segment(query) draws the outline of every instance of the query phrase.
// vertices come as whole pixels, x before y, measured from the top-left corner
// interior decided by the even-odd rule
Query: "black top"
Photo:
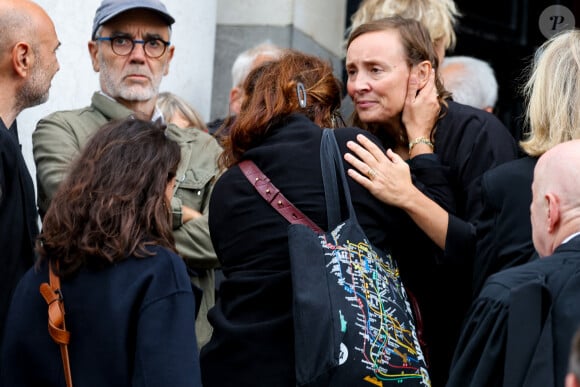
[[[506,370],[523,369],[526,373],[553,379],[553,383],[541,385],[546,386],[563,386],[568,363],[568,356],[573,335],[576,331],[580,322],[580,308],[578,308],[580,271],[580,237],[576,236],[569,242],[559,246],[553,255],[502,271],[489,277],[479,295],[473,304],[463,328],[453,361],[448,387],[482,386],[502,386]],[[553,362],[554,375],[542,375],[548,364],[529,365],[526,354],[530,346],[533,352],[539,336],[525,336],[510,348],[517,351],[511,356],[505,356],[508,345],[508,321],[514,300],[533,303],[529,308],[533,309],[543,301],[514,298],[515,290],[534,283],[543,283],[551,294],[551,315],[549,320],[552,327],[547,333],[552,342],[551,348],[543,348],[533,356],[546,356],[548,362]],[[518,324],[521,329],[527,329],[532,322],[530,317],[523,324]],[[540,307],[537,314],[547,313]],[[534,314],[546,327],[541,316]],[[528,308],[519,309],[520,314]],[[511,331],[518,337],[517,331]]]
[[[201,362],[204,387],[251,386],[295,386],[293,342],[292,296],[287,236],[288,222],[269,205],[255,190],[236,165],[224,173],[216,183],[210,203],[209,225],[213,243],[225,276],[221,285],[218,303],[209,313],[209,319],[214,327],[213,339],[202,349]],[[254,148],[245,153],[244,158],[253,160],[289,200],[323,229],[327,228],[325,201],[320,164],[320,146],[322,130],[302,115],[292,115],[283,122],[271,128],[268,137]],[[409,232],[410,220],[402,211],[382,204],[365,189],[349,178],[350,189],[358,219],[371,242],[378,247],[400,249],[402,235]],[[353,128],[335,129],[338,144],[342,152],[346,152],[346,141],[355,139],[357,134],[366,132]],[[446,188],[443,182],[436,186]]]
[[[507,129],[495,116],[480,109],[448,101],[448,107],[443,118],[437,124],[434,141],[436,154],[443,165],[447,167],[456,208],[455,212],[450,212],[445,252],[433,252],[425,234],[408,234],[414,239],[407,239],[406,255],[409,259],[400,263],[401,275],[406,286],[415,295],[421,310],[427,347],[425,352],[430,362],[430,374],[433,387],[444,386],[455,345],[465,314],[472,300],[472,268],[476,239],[476,222],[482,212],[481,193],[481,176],[486,171],[517,157],[517,147],[515,141]],[[410,161],[412,173],[416,173],[418,163],[426,156],[417,156]]]
[[[530,205],[532,201],[532,193],[531,188],[533,177],[533,173],[537,158],[525,157],[504,164],[485,173],[482,180],[482,196],[483,210],[477,225],[477,241],[473,275],[473,291],[474,297],[478,294],[487,277],[501,270],[527,262],[536,253],[532,241],[532,234],[530,216]]]
[[[129,257],[125,260],[99,271],[84,269],[73,278],[61,281],[64,302],[66,326],[71,335],[69,350],[72,379],[75,386],[159,386],[201,387],[200,372],[195,330],[195,302],[188,273],[182,258],[160,246],[151,246],[147,249],[156,255],[144,258]],[[0,361],[0,386],[32,386],[59,387],[65,385],[59,346],[52,340],[47,329],[48,307],[39,290],[40,284],[48,281],[48,269],[45,263],[40,270],[30,269],[19,284],[14,295],[6,325],[6,338]]]
[[[12,125],[9,131],[0,118],[0,254],[2,265],[0,285],[0,346],[2,342],[2,336],[4,323],[8,309],[11,295],[18,281],[34,261],[34,241],[38,233],[38,220],[33,183],[22,154],[18,139],[16,120]]]
[[[445,250],[446,259],[462,261],[469,257],[473,257],[475,246],[475,224],[482,210],[481,195],[481,178],[484,172],[506,162],[517,158],[517,146],[515,141],[508,130],[496,116],[480,109],[448,101],[449,107],[444,117],[438,122],[435,137],[435,153],[441,158],[441,163],[450,167],[450,176],[457,207],[456,215],[451,215]]]

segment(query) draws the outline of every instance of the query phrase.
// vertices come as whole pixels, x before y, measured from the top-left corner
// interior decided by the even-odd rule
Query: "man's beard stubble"
[[[113,98],[120,98],[127,101],[145,102],[157,97],[161,80],[161,76],[156,78],[154,75],[150,75],[151,84],[146,86],[137,85],[129,86],[125,86],[123,83],[124,74],[122,74],[116,79],[111,75],[114,73],[107,64],[103,57],[99,54],[100,75],[103,88],[106,94]],[[141,73],[140,71],[136,71],[136,73]]]

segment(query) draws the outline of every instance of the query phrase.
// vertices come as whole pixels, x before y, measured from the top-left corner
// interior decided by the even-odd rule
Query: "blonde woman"
[[[580,139],[580,110],[577,105],[580,97],[580,30],[569,30],[544,43],[538,51],[537,59],[530,69],[530,77],[524,87],[524,95],[528,102],[526,115],[528,130],[527,137],[519,144],[527,157],[503,165],[485,174],[482,180],[482,196],[484,209],[478,223],[477,233],[478,237],[474,271],[474,291],[476,295],[488,276],[499,271],[528,261],[534,253],[531,237],[530,211],[529,207],[532,197],[531,187],[533,172],[538,157],[557,144],[574,139]]]
[[[161,111],[166,122],[174,124],[181,128],[196,128],[208,133],[208,130],[200,115],[189,103],[179,96],[169,92],[163,92],[159,94],[157,101],[157,106]]]
[[[418,21],[426,28],[434,45],[440,64],[445,56],[445,51],[454,47],[456,42],[456,35],[454,29],[457,19],[460,15],[453,0],[425,0],[421,1],[413,0],[364,0],[351,18],[351,25],[348,32],[352,32],[362,24],[372,21],[388,17],[397,16]]]

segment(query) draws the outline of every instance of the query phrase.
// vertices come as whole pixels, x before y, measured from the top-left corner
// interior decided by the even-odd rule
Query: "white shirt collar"
[[[580,235],[580,232],[577,232],[569,236],[562,241],[561,245],[566,243],[568,242],[575,237],[579,235]]]

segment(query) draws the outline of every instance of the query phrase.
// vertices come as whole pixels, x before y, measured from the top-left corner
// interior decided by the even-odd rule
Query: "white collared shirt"
[[[580,232],[577,232],[573,234],[564,239],[561,244],[562,245],[568,242],[575,237],[579,235],[580,235]]]

